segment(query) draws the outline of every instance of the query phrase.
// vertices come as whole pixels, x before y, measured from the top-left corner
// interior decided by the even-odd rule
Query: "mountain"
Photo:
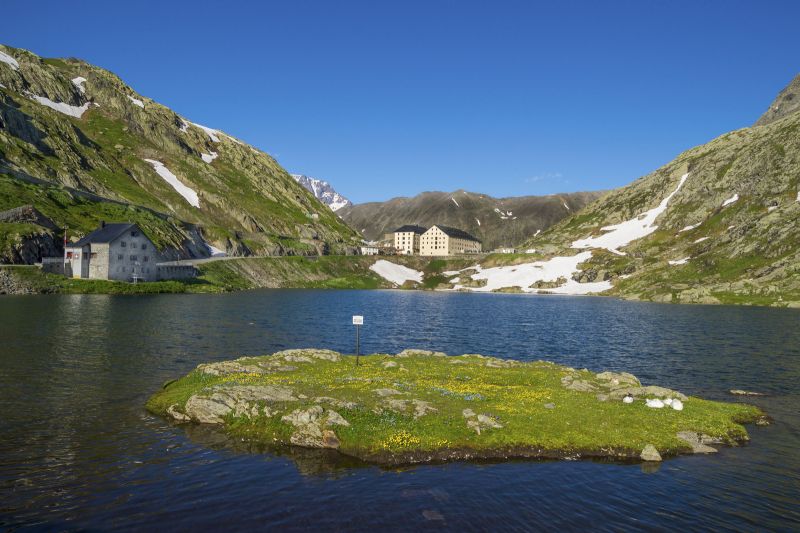
[[[134,222],[140,225],[168,258],[208,256],[211,245],[233,255],[260,255],[342,253],[353,251],[359,237],[287,173],[271,156],[219,130],[200,125],[137,92],[112,73],[77,59],[44,59],[26,50],[0,46],[0,212],[31,205],[60,228],[67,226],[73,240],[96,228],[101,220]],[[0,226],[0,256],[32,235],[52,239],[52,230],[35,224],[2,222]]]
[[[800,77],[796,77],[754,126],[734,131],[680,154],[674,161],[626,186],[610,193],[528,241],[525,246],[538,249],[546,259],[589,251],[592,256],[570,277],[579,282],[608,282],[610,293],[630,298],[675,302],[789,304],[800,306],[800,125],[800,106],[796,105]]]
[[[303,175],[295,174],[291,175],[296,181],[313,194],[316,198],[329,207],[334,212],[345,207],[353,205],[351,201],[340,194],[327,182]]]
[[[425,192],[410,198],[402,197],[383,202],[359,204],[342,209],[338,213],[351,227],[362,233],[365,238],[375,240],[405,224],[415,224],[428,227],[434,224],[441,224],[462,229],[481,239],[485,250],[503,246],[512,246],[518,244],[530,236],[542,231],[601,196],[602,192],[583,192],[541,196],[528,196],[497,199],[487,195],[459,190],[451,193],[441,192]]]

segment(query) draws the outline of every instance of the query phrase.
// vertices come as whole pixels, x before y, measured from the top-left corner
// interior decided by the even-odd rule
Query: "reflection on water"
[[[266,525],[288,529],[407,529],[411,528],[488,529],[584,528],[601,529],[791,529],[799,524],[800,446],[800,312],[789,310],[644,304],[605,299],[378,291],[259,291],[239,294],[120,297],[93,295],[0,298],[0,528],[27,525],[50,529],[207,528],[218,524],[228,529],[262,528]],[[628,370],[647,382],[669,384],[687,393],[738,402],[726,392],[736,387],[769,393],[753,400],[776,419],[771,428],[751,428],[752,443],[742,449],[724,449],[715,456],[678,458],[659,466],[581,462],[524,462],[433,465],[387,471],[329,451],[250,449],[206,427],[174,425],[144,412],[144,400],[166,381],[186,373],[201,362],[313,345],[345,352],[353,351],[352,313],[367,316],[361,342],[366,352],[395,352],[408,347],[430,348],[453,354],[474,352],[526,360],[545,359],[580,368]]]

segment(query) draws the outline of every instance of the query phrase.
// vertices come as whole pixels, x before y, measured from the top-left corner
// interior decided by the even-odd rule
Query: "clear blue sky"
[[[800,2],[738,1],[513,2],[409,1],[322,2],[152,1],[123,2],[3,0],[0,42],[44,55],[79,57],[115,72],[140,93],[161,102],[194,121],[222,129],[274,155],[286,169],[328,180],[356,203],[433,190],[465,189],[503,196],[619,187],[673,159],[679,152],[728,131],[752,124],[800,68]]]

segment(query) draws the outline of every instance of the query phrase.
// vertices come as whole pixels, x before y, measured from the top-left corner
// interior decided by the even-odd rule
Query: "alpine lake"
[[[0,302],[0,528],[15,530],[382,530],[798,530],[800,518],[800,310],[725,306],[697,306],[626,302],[608,298],[394,291],[261,290],[226,294],[127,296],[89,295],[4,296]],[[209,426],[174,423],[146,412],[145,401],[168,381],[184,375],[200,364],[311,346],[352,354],[356,346],[352,315],[365,316],[360,333],[361,353],[396,353],[412,347],[454,354],[475,353],[525,361],[543,360],[578,368],[631,372],[645,384],[658,384],[707,399],[756,404],[774,420],[768,427],[747,426],[751,441],[740,447],[721,447],[717,454],[681,456],[653,464],[604,461],[545,461],[461,462],[388,468],[367,464],[332,451],[295,448],[255,451]],[[731,388],[764,393],[756,397],[732,396]]]

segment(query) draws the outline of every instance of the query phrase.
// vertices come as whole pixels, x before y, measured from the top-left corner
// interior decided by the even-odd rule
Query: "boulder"
[[[636,398],[647,396],[650,396],[658,398],[677,398],[684,401],[688,398],[684,394],[667,388],[656,386],[646,386],[642,387],[629,387],[614,389],[609,394],[610,399],[617,400],[624,398],[628,394]]]
[[[640,455],[641,460],[645,461],[658,462],[662,461],[662,457],[656,448],[651,444],[647,444],[643,449]]]
[[[298,401],[290,387],[271,385],[252,386],[244,385],[235,385],[233,386],[218,386],[213,388],[210,394],[194,395],[189,398],[184,409],[185,413],[193,420],[200,423],[219,424],[223,422],[222,417],[231,413],[235,416],[244,416],[251,417],[259,415],[258,402],[268,403]],[[261,411],[268,416],[267,411]]]
[[[701,433],[690,431],[681,431],[676,434],[677,438],[686,442],[692,447],[692,452],[696,454],[702,454],[715,453],[719,450],[707,445],[710,443],[718,443],[719,441]]]
[[[388,388],[381,388],[379,389],[375,389],[374,392],[379,396],[384,397],[394,395],[399,395],[403,394],[403,393],[394,389]]]
[[[406,349],[397,354],[397,357],[405,358],[409,357],[428,356],[442,357],[446,357],[446,353],[433,351],[417,349]]]
[[[638,387],[642,385],[636,376],[626,372],[618,373],[607,371],[596,374],[596,379],[606,383],[612,390],[617,388],[628,387]]]
[[[428,402],[416,399],[414,399],[411,401],[414,406],[414,418],[417,419],[429,413],[438,411],[438,409],[434,407]]]
[[[318,405],[305,409],[297,409],[282,417],[282,421],[289,423],[296,428],[289,441],[295,445],[310,448],[330,448],[335,449],[340,446],[340,442],[334,431],[325,428],[330,425],[350,426],[348,422],[336,412],[331,410],[327,411]]]
[[[191,417],[177,410],[177,404],[174,404],[167,408],[167,414],[177,421],[182,422],[186,422],[191,421]]]

